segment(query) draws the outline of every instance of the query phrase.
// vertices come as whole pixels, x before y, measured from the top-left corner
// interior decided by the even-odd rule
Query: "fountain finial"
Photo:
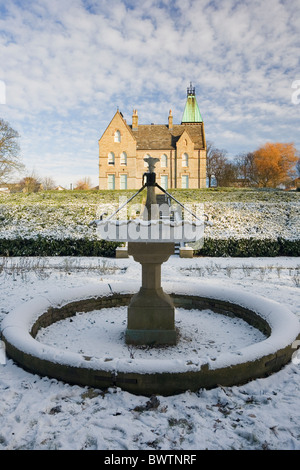
[[[157,220],[159,217],[159,212],[157,203],[156,199],[155,188],[156,185],[155,165],[160,159],[149,156],[144,158],[144,160],[148,165],[148,172],[144,174],[143,178],[146,177],[147,195],[144,211],[142,216],[144,220]]]
[[[144,160],[148,165],[149,171],[150,173],[154,172],[156,163],[160,161],[158,158],[153,158],[155,157],[147,156],[149,157],[145,157]]]

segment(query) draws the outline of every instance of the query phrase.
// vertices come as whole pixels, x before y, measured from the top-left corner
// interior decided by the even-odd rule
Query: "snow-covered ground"
[[[169,397],[158,396],[154,397],[135,396],[118,388],[103,390],[69,385],[47,377],[42,377],[26,372],[7,358],[0,366],[0,450],[35,449],[171,450],[232,449],[300,449],[300,364],[296,361],[290,363],[279,372],[267,378],[252,381],[245,385],[184,393]],[[211,285],[234,287],[242,292],[259,294],[288,306],[293,313],[300,317],[300,258],[205,258],[183,259],[173,256],[162,267],[163,284],[174,281],[188,285],[190,280]],[[44,259],[25,258],[13,259],[0,259],[1,304],[0,321],[19,304],[56,288],[68,288],[120,280],[125,282],[140,279],[140,266],[131,259],[48,258]],[[207,346],[219,341],[222,350],[260,339],[238,324],[231,325],[220,316],[220,323],[207,311],[207,321],[201,328],[213,327],[210,331],[205,330]],[[89,332],[97,320],[91,313],[86,315],[86,329],[82,327],[83,315],[78,317],[78,328],[75,332],[76,322],[72,322],[72,331],[66,322],[59,331],[60,337],[54,332],[46,331],[40,336],[41,341],[57,342],[59,348],[64,347],[80,348],[80,330],[82,329],[82,347],[86,344],[92,349],[94,344],[88,344]],[[186,334],[193,334],[192,326]],[[64,327],[66,335],[62,337]],[[195,319],[191,318],[191,326]]]
[[[300,230],[300,203],[295,192],[294,200],[290,201],[277,200],[249,202],[207,202],[196,205],[187,203],[186,206],[193,212],[200,216],[204,213],[208,215],[209,219],[213,224],[206,227],[205,236],[209,238],[225,239],[230,238],[256,238],[260,239],[267,238],[275,240],[279,237],[289,240],[298,239]],[[95,228],[89,225],[91,221],[104,213],[110,213],[119,207],[118,201],[108,204],[94,205],[90,202],[84,206],[82,201],[78,200],[63,204],[53,201],[52,205],[46,200],[41,199],[33,204],[21,200],[17,203],[13,204],[6,203],[6,198],[2,196],[0,200],[0,238],[33,238],[37,235],[62,239],[67,238],[95,238]],[[124,217],[124,212],[120,212],[121,219],[126,217],[126,209]],[[185,215],[188,219],[189,215],[186,211]]]

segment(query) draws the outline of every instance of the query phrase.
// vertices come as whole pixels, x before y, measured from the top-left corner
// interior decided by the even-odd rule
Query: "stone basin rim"
[[[58,350],[38,342],[30,333],[41,317],[52,308],[58,311],[80,305],[87,301],[101,302],[109,299],[126,300],[137,291],[137,283],[132,283],[131,287],[126,283],[91,286],[87,289],[71,289],[58,292],[49,292],[47,296],[39,296],[16,309],[4,319],[1,326],[2,338],[6,345],[7,354],[25,369],[71,383],[82,385],[104,387],[116,384],[129,392],[147,395],[155,393],[168,395],[194,389],[214,387],[220,385],[232,385],[268,375],[289,362],[295,350],[293,343],[300,338],[299,320],[289,309],[273,301],[251,294],[246,294],[227,288],[209,288],[205,283],[191,282],[188,288],[179,284],[165,285],[165,289],[172,295],[187,308],[192,308],[202,299],[213,306],[217,304],[225,309],[232,305],[236,309],[240,308],[252,312],[263,320],[261,321],[270,327],[270,336],[265,340],[243,349],[236,353],[226,354],[214,361],[187,365],[185,360],[181,362],[169,360],[157,361],[153,368],[153,358],[149,361],[145,360],[125,361],[119,358],[108,361],[97,358],[85,357],[79,354]],[[242,370],[246,363],[249,371]]]

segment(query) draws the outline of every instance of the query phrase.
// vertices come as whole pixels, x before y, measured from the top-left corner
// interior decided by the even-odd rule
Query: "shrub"
[[[48,237],[37,236],[36,238],[24,238],[20,237],[13,239],[0,239],[0,256],[55,256],[114,257],[116,249],[121,243],[111,242],[105,240],[89,239],[85,238],[79,239],[65,238],[67,239],[59,239]],[[195,256],[222,257],[263,257],[286,256],[300,256],[300,240],[288,240],[280,238],[276,240],[251,238],[247,239],[221,239],[205,238],[203,247],[195,252]]]
[[[114,257],[116,248],[120,244],[113,242],[109,242],[104,240],[76,239],[67,238],[65,239],[58,239],[39,236],[32,238],[31,239],[19,237],[14,239],[0,239],[0,256],[89,256]]]
[[[219,239],[205,238],[203,247],[195,252],[195,256],[226,257],[263,257],[286,256],[300,256],[300,240],[287,240],[279,238],[276,240],[248,238],[250,239],[236,239],[232,238],[226,239]]]

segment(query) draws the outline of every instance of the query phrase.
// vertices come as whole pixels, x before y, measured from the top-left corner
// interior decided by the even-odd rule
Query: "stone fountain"
[[[142,285],[137,293],[139,283],[131,287],[128,282],[107,284],[103,282],[75,289],[47,291],[28,302],[20,305],[6,316],[1,325],[1,344],[5,347],[7,355],[26,370],[73,384],[102,388],[117,386],[129,392],[149,396],[153,394],[170,395],[187,391],[196,391],[202,388],[237,385],[276,372],[293,358],[300,343],[300,326],[298,318],[285,306],[255,295],[197,281],[173,283],[168,295],[161,287],[161,266],[174,252],[174,244],[178,242],[195,242],[203,236],[204,221],[193,214],[193,220],[172,221],[160,219],[155,190],[161,190],[183,207],[183,205],[157,184],[154,170],[157,159],[150,158],[146,159],[149,169],[143,176],[143,184],[139,191],[135,194],[113,214],[105,220],[96,221],[100,239],[128,242],[128,252],[142,267]],[[39,342],[36,338],[38,331],[60,320],[74,316],[79,312],[100,311],[108,307],[127,306],[127,324],[124,341],[132,348],[139,345],[169,348],[170,357],[166,359],[153,359],[150,353],[149,359],[136,359],[131,355],[126,354],[116,357],[101,356],[101,349],[93,356],[59,349]],[[180,360],[172,358],[172,348],[178,348],[174,317],[174,306],[194,310],[201,316],[202,310],[209,309],[219,314],[241,318],[265,335],[266,339],[236,351],[224,353],[216,357],[202,356],[200,350],[196,360],[182,354]],[[141,219],[127,220],[117,220],[113,217],[139,193],[147,189],[147,197]]]
[[[170,256],[174,254],[175,242],[188,242],[195,241],[203,235],[204,222],[193,213],[194,221],[187,220],[177,223],[159,219],[159,207],[157,203],[156,188],[158,188],[182,206],[184,206],[156,183],[155,164],[160,160],[149,156],[143,160],[148,164],[148,172],[144,173],[143,178],[145,182],[142,187],[127,203],[131,200],[146,187],[147,193],[146,201],[141,220],[127,221],[112,220],[120,208],[106,220],[96,221],[98,226],[98,232],[101,238],[118,241],[122,240],[128,242],[128,254],[133,256],[134,260],[140,263],[142,267],[142,285],[138,293],[134,295],[128,307],[128,312],[126,336],[126,343],[137,345],[176,345],[176,334],[174,313],[175,309],[174,304],[170,296],[164,292],[161,283],[161,265],[168,260]]]

